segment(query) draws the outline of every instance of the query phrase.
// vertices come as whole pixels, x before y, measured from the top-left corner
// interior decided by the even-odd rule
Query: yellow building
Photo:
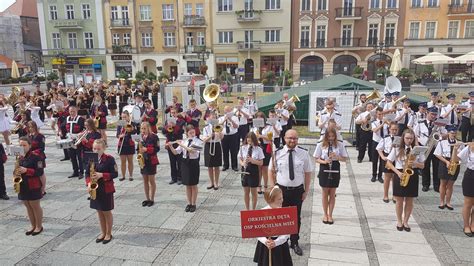
[[[290,36],[291,14],[291,0],[228,0],[222,1],[212,1],[213,39],[213,46],[216,64],[216,76],[225,71],[233,75],[239,74],[244,76],[245,81],[250,82],[262,79],[265,72],[274,71],[277,75],[282,71],[290,68]]]
[[[202,62],[196,54],[186,56],[188,52],[198,52],[197,48],[189,51],[185,49],[185,34],[191,31],[193,35],[193,40],[197,45],[203,35],[204,37],[202,44],[211,43],[207,36],[210,36],[209,0],[190,0],[185,2],[172,0],[109,0],[104,2],[104,16],[106,31],[107,63],[113,67],[109,68],[109,77],[114,78],[122,71],[127,72],[133,78],[137,71],[150,72],[157,74],[163,72],[175,78],[181,73],[194,72],[197,61]],[[213,58],[211,54],[206,62],[209,66]]]
[[[406,20],[404,32],[405,36],[403,56],[403,65],[413,71],[421,71],[422,66],[416,65],[409,62],[414,59],[434,51],[439,52],[454,57],[465,54],[472,50],[474,35],[474,0],[410,0],[406,8]],[[435,66],[436,71],[443,73],[444,76],[450,76],[460,72],[470,71],[467,65],[445,65],[443,66]]]

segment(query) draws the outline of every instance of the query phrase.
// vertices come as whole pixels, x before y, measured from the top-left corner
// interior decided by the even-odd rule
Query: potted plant
[[[432,65],[428,65],[424,67],[422,74],[422,84],[424,85],[428,83],[434,83],[435,81],[435,74],[437,74],[438,73],[434,72],[434,68]]]
[[[361,78],[363,74],[364,69],[362,68],[358,65],[354,68],[353,72],[352,77],[359,79],[361,79]]]
[[[399,72],[397,77],[398,77],[402,85],[402,90],[410,90],[410,84],[411,86],[410,78],[413,76],[411,72],[406,68],[402,68]]]

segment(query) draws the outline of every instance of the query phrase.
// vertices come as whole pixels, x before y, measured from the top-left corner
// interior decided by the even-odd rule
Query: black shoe
[[[150,207],[154,205],[154,201],[148,201],[148,202],[147,206]]]
[[[78,178],[79,180],[84,178],[84,175],[83,174],[79,174]]]
[[[371,182],[376,182],[377,178],[376,180],[376,177],[372,177],[371,180]]]
[[[382,185],[384,183],[384,179],[381,177],[379,177],[378,180]]]
[[[362,163],[362,159],[358,159],[357,161],[358,163]]]
[[[190,212],[191,205],[188,204],[185,209],[185,212]]]
[[[215,187],[212,189],[217,190],[219,189],[219,186],[213,186]]]
[[[97,243],[99,243],[103,241],[105,237],[105,236],[102,238],[98,238],[94,241]]]
[[[168,183],[171,185],[177,183],[177,181],[176,180],[172,180]]]
[[[334,221],[329,221],[328,219],[327,224],[331,225],[334,224]]]
[[[291,247],[297,255],[301,256],[303,255],[303,251],[302,250],[297,243],[293,245],[291,245]]]
[[[109,244],[107,243],[111,242],[112,238],[112,235],[111,238],[109,240],[105,240],[105,239],[101,242],[104,244]]]
[[[440,209],[444,209],[446,205],[439,205],[438,208]]]
[[[449,210],[451,211],[455,209],[453,207],[446,204],[445,207]]]
[[[180,180],[178,180],[177,183],[178,185],[182,185],[182,181]]]
[[[404,231],[409,232],[411,231],[411,228],[407,226],[403,226]]]
[[[195,212],[196,210],[196,205],[191,205],[189,212]]]
[[[226,171],[230,168],[226,167],[228,168],[225,167],[221,169],[223,170],[221,171]]]
[[[388,199],[383,199],[384,204],[385,203],[389,203],[391,201]]]
[[[212,186],[208,186],[207,189],[208,190],[215,188],[214,187],[214,185],[210,185]]]
[[[423,186],[422,191],[425,192],[429,191],[429,187],[427,186]]]
[[[39,235],[43,230],[43,226],[40,231],[36,232],[33,231],[31,234],[33,236]]]
[[[404,230],[404,226],[402,225],[401,227],[397,226],[396,227],[398,231],[403,231]]]
[[[79,177],[79,174],[78,173],[74,173],[71,175],[67,177],[70,178]]]
[[[133,181],[134,180],[131,176],[129,179],[129,181]]]
[[[32,229],[32,230],[24,232],[26,233],[24,234],[28,236],[32,234],[35,229]]]
[[[64,158],[60,159],[60,161],[69,161],[71,159],[67,158]]]
[[[125,179],[125,177],[121,178],[119,178],[119,181],[124,181]]]
[[[6,194],[4,194],[0,196],[0,199],[7,200],[9,200],[10,199],[8,195]]]
[[[142,202],[142,207],[146,207],[147,206],[149,201],[147,200],[146,200]]]
[[[469,237],[473,237],[474,235],[474,233],[470,232],[465,232],[464,230],[464,234]]]
[[[232,167],[233,171],[237,172],[240,171],[236,168],[233,168]]]

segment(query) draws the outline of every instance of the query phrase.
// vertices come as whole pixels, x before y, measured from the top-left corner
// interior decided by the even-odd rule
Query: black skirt
[[[467,168],[464,174],[463,180],[462,183],[463,195],[466,197],[474,197],[474,170]]]
[[[150,163],[150,160],[146,160],[145,158],[145,164],[143,169],[140,169],[140,173],[143,175],[155,175],[156,173],[157,165],[154,165]]]
[[[199,162],[199,158],[197,159],[182,159],[181,162],[181,168],[180,166],[181,174],[181,180],[183,185],[189,186],[193,186],[199,184],[200,169]]]
[[[135,148],[132,146],[127,145],[123,145],[121,150],[120,151],[120,155],[131,155],[135,154]],[[117,149],[117,153],[119,148],[120,150],[120,148],[119,146]]]
[[[390,169],[386,167],[386,161],[383,161],[384,167],[383,173],[384,171],[384,173],[393,174],[394,172]],[[383,152],[384,156],[387,157],[388,155],[387,153]]]
[[[290,253],[288,242],[286,242],[281,245],[277,246],[271,250],[272,261],[272,265],[277,266],[293,266],[292,259]],[[259,265],[269,265],[269,250],[264,244],[257,240],[257,244],[255,252],[253,261]]]
[[[96,192],[96,199],[94,200],[90,199],[90,208],[100,211],[109,211],[114,209],[114,193],[105,193],[105,189],[104,187],[99,185],[99,186]]]
[[[87,109],[79,109],[78,111],[78,115],[81,116],[88,116],[89,112]]]
[[[32,190],[28,188],[27,181],[26,183],[24,179],[23,182],[20,183],[20,191],[18,195],[18,198],[19,200],[28,201],[38,200],[42,198],[42,193],[40,188]]]
[[[456,181],[460,171],[460,167],[458,166],[456,171],[455,174],[456,175],[449,175],[448,173],[448,169],[445,163],[441,161],[440,160],[438,167],[438,175],[440,180],[455,181]],[[449,161],[449,158],[448,159]]]
[[[418,197],[419,177],[418,172],[415,168],[414,170],[414,174],[411,176],[407,186],[405,187],[400,186],[400,178],[395,173],[392,183],[393,196],[404,197]],[[397,169],[401,172],[403,172],[403,169]]]
[[[99,122],[98,130],[99,129],[106,129],[107,127],[107,121],[103,122]]]
[[[254,188],[258,187],[259,183],[259,169],[257,165],[249,164],[246,169],[241,168],[243,173],[245,171],[249,173],[248,175],[246,174],[242,174],[241,177],[241,182],[243,187],[249,187]]]
[[[339,173],[331,173],[325,172],[325,170],[329,170],[329,165],[325,164],[320,164],[319,173],[318,172],[319,184],[320,186],[326,188],[336,188],[339,186],[340,180],[340,165],[339,161],[333,161],[331,170],[335,171],[339,171]]]
[[[209,155],[210,148],[210,144],[209,142],[205,144],[204,151],[204,162],[206,167],[218,167],[222,166],[222,152],[221,143],[219,142],[215,143],[215,149],[214,156]]]

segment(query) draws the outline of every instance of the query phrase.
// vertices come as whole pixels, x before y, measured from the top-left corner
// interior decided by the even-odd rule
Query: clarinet
[[[332,162],[333,162],[330,156],[330,154],[331,154],[333,150],[332,146],[332,142],[329,143],[328,152],[329,165],[328,168],[329,171],[328,175],[328,179],[332,179]]]
[[[250,158],[252,156],[253,146],[249,145],[248,151],[247,153],[247,157],[245,158]],[[248,163],[246,163],[244,168],[244,165],[242,168],[242,172],[250,173],[247,171]]]

